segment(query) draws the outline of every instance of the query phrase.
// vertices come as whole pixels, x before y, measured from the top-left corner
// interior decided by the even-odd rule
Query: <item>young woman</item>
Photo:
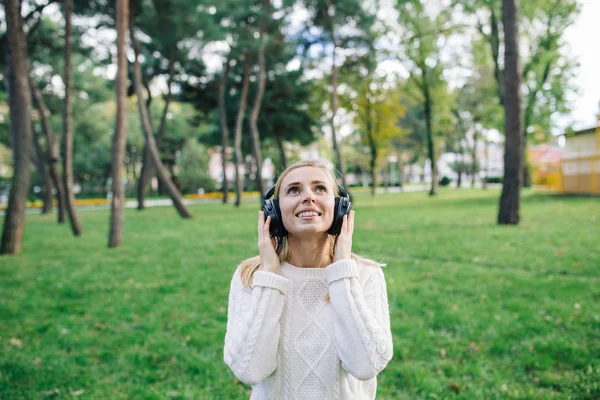
[[[334,220],[335,199],[339,192],[333,173],[316,161],[301,161],[287,168],[280,176],[276,184],[273,198],[277,200],[286,236],[270,237],[271,215],[265,219],[263,210],[258,215],[258,256],[244,261],[236,270],[231,281],[224,351],[224,360],[239,380],[253,387],[251,399],[287,400],[376,399],[377,375],[392,358],[393,350],[386,285],[380,264],[357,256],[351,252],[354,223],[354,210],[345,215],[338,235],[327,234]]]

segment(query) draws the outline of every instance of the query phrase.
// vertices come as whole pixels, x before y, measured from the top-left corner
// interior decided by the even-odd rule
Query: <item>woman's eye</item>
[[[326,187],[325,187],[321,185],[317,186],[317,191],[324,192],[328,191],[327,190]]]
[[[290,194],[295,194],[299,192],[297,187],[292,187],[288,189],[287,193]]]

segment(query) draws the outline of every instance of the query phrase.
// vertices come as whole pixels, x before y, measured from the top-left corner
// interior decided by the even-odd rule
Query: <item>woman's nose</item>
[[[314,192],[312,190],[308,190],[305,192],[305,196],[303,198],[303,203],[307,202],[311,202],[315,200],[316,199],[315,196]]]

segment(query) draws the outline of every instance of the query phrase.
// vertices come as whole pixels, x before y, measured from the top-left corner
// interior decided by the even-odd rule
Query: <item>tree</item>
[[[135,35],[135,29],[133,23],[130,17],[129,26],[131,43],[134,53],[133,73],[134,79],[134,84],[143,132],[144,132],[146,142],[152,157],[152,162],[156,168],[159,181],[166,190],[179,214],[183,218],[191,218],[191,214],[183,202],[183,199],[179,191],[171,180],[167,171],[162,163],[154,137],[150,119],[148,112],[147,105],[144,101],[143,94],[143,80],[139,57],[140,50]]]
[[[232,64],[228,58],[225,63],[219,86],[219,116],[221,136],[221,156],[223,176],[221,192],[223,193],[222,202],[226,205],[228,201],[229,187],[227,176],[227,166],[228,156],[227,152],[229,144],[229,133],[226,109],[226,90],[229,73]]]
[[[368,31],[374,20],[374,16],[362,6],[362,2],[355,0],[334,1],[330,0],[304,0],[305,5],[309,12],[309,22],[302,34],[302,41],[306,50],[314,44],[320,43],[323,48],[331,48],[330,115],[329,121],[331,133],[332,144],[336,162],[336,166],[340,174],[341,182],[345,190],[349,192],[345,177],[345,162],[338,142],[337,133],[338,93],[339,77],[338,50],[347,47],[354,47],[363,42]]]
[[[29,81],[34,102],[39,114],[42,128],[46,141],[46,158],[48,165],[49,173],[54,187],[57,193],[58,207],[58,223],[65,223],[65,216],[66,200],[62,182],[58,168],[59,161],[59,152],[57,139],[49,119],[49,112],[42,95],[41,92],[31,77]]]
[[[8,34],[9,62],[9,76],[4,78],[9,82],[10,133],[12,140],[14,170],[8,205],[5,216],[0,254],[17,254],[21,252],[27,194],[29,189],[30,175],[29,167],[31,148],[31,99],[28,76],[30,69],[21,13],[20,0],[3,0]]]
[[[40,135],[33,120],[32,121],[32,142],[34,151],[32,153],[33,162],[37,169],[39,174],[39,179],[41,182],[41,196],[43,203],[41,210],[41,214],[47,214],[52,212],[53,208],[53,187],[48,167],[48,163],[45,152],[44,152],[40,143]]]
[[[569,59],[565,50],[564,34],[579,12],[580,6],[576,0],[530,0],[519,4],[520,18],[528,29],[520,33],[519,41],[525,51],[521,54],[522,74],[522,90],[525,94],[523,114],[524,120],[522,125],[524,141],[524,152],[526,156],[530,133],[542,131],[541,139],[547,139],[553,125],[551,115],[566,114],[570,111],[567,100],[568,92],[575,92],[570,83],[574,76],[576,63]],[[488,45],[491,53],[494,70],[493,74],[496,82],[496,93],[502,106],[504,102],[504,85],[505,73],[500,56],[501,48],[505,47],[503,21],[499,20],[501,0],[461,0],[459,4],[466,12],[475,16],[477,23],[477,29]],[[523,171],[523,184],[529,186],[529,174],[526,162]]]
[[[355,122],[358,127],[358,131],[361,136],[363,144],[368,145],[370,156],[369,166],[372,183],[372,195],[375,196],[377,183],[376,175],[377,175],[378,156],[389,147],[391,140],[400,137],[404,131],[400,128],[399,121],[406,110],[402,103],[397,89],[389,86],[381,79],[377,80],[366,77],[357,92],[357,98],[354,104]]]
[[[117,78],[116,87],[117,109],[116,125],[113,137],[113,141],[111,171],[112,183],[111,216],[108,246],[112,248],[122,245],[124,213],[124,204],[125,200],[123,191],[122,176],[122,172],[125,148],[126,120],[125,116],[126,105],[127,68],[126,49],[125,44],[127,32],[127,26],[129,18],[129,0],[117,0],[116,14],[117,42]]]
[[[75,207],[75,198],[73,188],[73,128],[72,103],[71,98],[73,82],[71,70],[72,38],[72,16],[73,0],[65,0],[64,4],[65,24],[64,76],[64,83],[65,87],[63,125],[64,129],[63,142],[63,185],[65,193],[66,204],[66,208],[73,234],[76,236],[80,236],[84,233],[78,219]]]
[[[498,224],[519,224],[520,193],[523,176],[522,172],[523,166],[523,139],[521,105],[521,75],[519,54],[518,23],[518,0],[502,0],[502,18],[504,26],[505,42],[505,69],[504,92],[505,126],[506,139],[505,144],[503,185],[498,214]]]
[[[262,198],[264,195],[265,191],[262,179],[262,159],[260,145],[260,136],[257,122],[261,108],[264,94],[267,75],[267,68],[265,60],[265,43],[267,39],[267,28],[270,18],[270,10],[271,6],[269,0],[262,0],[262,21],[259,35],[258,58],[258,81],[256,94],[249,121],[251,134],[253,141],[253,151],[257,166],[256,181],[257,188],[260,194],[259,200],[262,204]]]
[[[238,208],[241,204],[241,198],[243,190],[243,180],[240,171],[241,166],[243,162],[241,145],[242,139],[242,127],[247,101],[248,90],[250,78],[251,58],[250,54],[248,51],[244,58],[244,68],[242,90],[240,98],[238,113],[236,118],[234,147],[235,151],[235,165],[236,187],[236,200],[235,204]]]
[[[149,2],[143,2],[133,9],[135,13],[133,17],[137,28],[151,37],[149,42],[138,43],[144,62],[142,69],[143,85],[147,92],[147,99],[146,104],[149,111],[152,100],[150,89],[150,83],[155,77],[166,75],[167,91],[158,129],[154,134],[157,147],[161,153],[163,142],[168,140],[166,136],[167,117],[171,103],[174,98],[172,88],[177,74],[185,73],[195,75],[196,63],[189,63],[188,56],[185,50],[190,46],[203,45],[216,35],[212,16],[203,9],[205,2],[191,1],[179,1],[176,7],[173,2],[168,0],[153,0]],[[156,169],[153,163],[149,148],[145,144],[142,156],[142,167],[138,184],[138,209],[143,210],[145,193],[151,179],[156,173]],[[202,42],[195,38],[202,36]],[[168,164],[173,166],[174,162]],[[202,29],[198,30],[199,25]]]
[[[405,28],[406,32],[402,38],[404,59],[402,60],[409,72],[409,92],[421,102],[423,108],[425,127],[425,133],[428,157],[431,165],[431,184],[429,195],[435,195],[438,190],[438,174],[433,122],[435,117],[436,97],[436,92],[445,92],[445,84],[442,74],[444,68],[441,61],[438,39],[452,29],[450,17],[447,12],[441,12],[434,16],[428,15],[422,0],[397,0],[397,5],[400,25]]]

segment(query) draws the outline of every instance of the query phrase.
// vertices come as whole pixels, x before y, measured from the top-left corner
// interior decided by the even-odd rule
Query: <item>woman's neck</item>
[[[290,253],[289,263],[294,266],[301,268],[323,268],[330,264],[332,259],[330,254],[328,235],[326,234],[321,237],[301,238],[288,236],[288,242]]]

